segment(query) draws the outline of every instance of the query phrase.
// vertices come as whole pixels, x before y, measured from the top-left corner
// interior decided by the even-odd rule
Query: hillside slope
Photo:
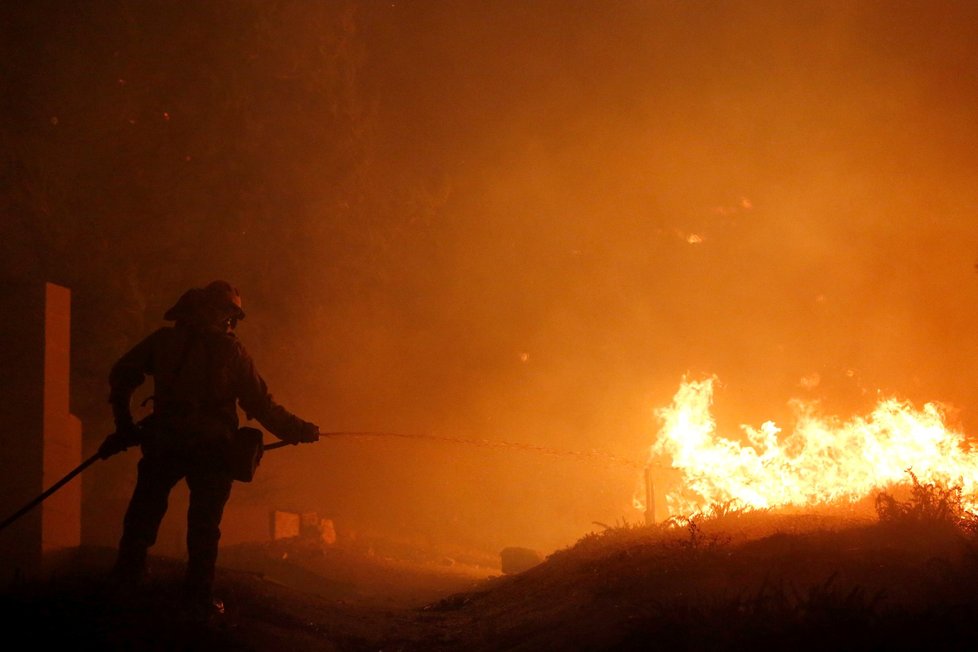
[[[7,629],[42,644],[71,643],[74,649],[183,650],[470,650],[789,649],[974,649],[978,644],[978,549],[971,535],[944,523],[859,524],[762,516],[693,521],[682,527],[620,527],[589,535],[524,573],[475,579],[462,573],[450,583],[444,573],[426,573],[421,566],[403,574],[376,558],[346,556],[347,590],[333,593],[294,589],[253,570],[222,568],[217,582],[227,605],[225,616],[210,623],[193,623],[182,614],[177,586],[182,563],[154,558],[154,578],[143,590],[120,597],[103,578],[107,551],[87,551],[64,572],[41,584],[12,587],[3,594],[3,614],[13,627]],[[355,591],[357,578],[388,576],[391,600],[382,600],[380,584],[372,579],[369,593]],[[410,602],[405,596],[438,595],[444,595],[424,604]],[[328,589],[336,579],[310,574],[310,588],[319,576]]]

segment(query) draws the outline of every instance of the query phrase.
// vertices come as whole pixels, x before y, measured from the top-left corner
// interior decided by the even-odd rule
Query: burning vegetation
[[[938,403],[928,403],[919,408],[895,398],[881,398],[868,417],[857,416],[847,420],[821,415],[817,404],[793,401],[796,420],[792,431],[785,433],[774,421],[766,421],[758,428],[743,425],[740,439],[720,435],[711,409],[717,378],[683,381],[670,406],[656,411],[663,424],[651,451],[650,466],[670,468],[679,473],[665,497],[668,515],[674,517],[727,509],[808,509],[861,503],[881,491],[913,481],[915,496],[922,487],[943,486],[961,513],[972,515],[978,508],[978,456],[963,434],[948,426],[944,409]],[[636,500],[638,509],[646,506]]]
[[[214,278],[234,279],[255,310],[240,332],[272,385],[335,436],[308,451],[268,455],[254,483],[237,486],[221,531],[229,562],[218,575],[230,626],[201,635],[180,622],[168,571],[187,534],[163,525],[151,590],[120,597],[102,580],[98,551],[116,544],[135,465],[96,464],[80,481],[79,554],[49,580],[6,586],[0,610],[34,639],[68,637],[73,649],[190,648],[323,650],[698,649],[761,647],[973,647],[978,641],[978,455],[968,435],[978,433],[975,274],[978,128],[977,3],[785,2],[781,0],[479,2],[247,0],[46,2],[0,7],[0,280],[6,289],[51,281],[72,291],[63,401],[85,426],[72,441],[86,456],[112,428],[105,387],[111,361],[153,329],[178,293]],[[270,510],[327,515],[337,536],[319,518],[313,546],[260,541]],[[19,357],[29,317],[9,308],[2,355]],[[649,445],[648,396],[670,396],[680,370],[693,370],[657,416],[660,429]],[[645,469],[641,525],[628,524],[636,469]],[[363,600],[367,586],[373,601],[425,595],[427,604],[379,609]],[[809,397],[771,416],[771,398],[801,389]],[[19,405],[26,383],[15,370],[0,393]],[[740,394],[731,408],[714,405],[721,378]],[[507,551],[500,576],[473,562]],[[9,473],[47,470],[8,454]],[[6,422],[7,442],[34,441]],[[868,407],[863,387],[885,388]]]

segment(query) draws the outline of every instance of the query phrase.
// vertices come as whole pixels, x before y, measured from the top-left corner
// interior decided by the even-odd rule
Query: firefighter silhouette
[[[189,606],[202,613],[221,613],[224,607],[212,594],[222,515],[234,481],[228,464],[229,448],[239,427],[237,406],[278,438],[289,443],[310,443],[319,440],[319,427],[294,415],[274,400],[253,361],[234,333],[237,323],[245,317],[239,292],[226,281],[215,281],[205,287],[188,290],[163,316],[174,325],[160,328],[130,349],[115,363],[110,372],[110,401],[117,430],[102,443],[98,453],[103,459],[134,445],[140,445],[142,456],[138,464],[137,481],[126,512],[113,574],[120,583],[135,584],[144,578],[148,549],[155,543],[172,488],[183,478],[189,489],[186,542],[188,555],[184,586]],[[133,420],[130,404],[134,392],[149,376],[153,376],[153,413],[138,425]]]

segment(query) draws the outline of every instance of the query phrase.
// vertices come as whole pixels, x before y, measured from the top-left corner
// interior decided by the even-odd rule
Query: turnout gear
[[[204,288],[188,290],[163,316],[176,324],[158,329],[125,353],[112,367],[109,378],[111,403],[118,430],[99,449],[107,456],[132,445],[137,439],[142,451],[136,483],[126,514],[116,562],[116,575],[137,577],[143,573],[148,549],[155,543],[170,491],[183,478],[191,491],[188,514],[186,588],[200,604],[210,602],[223,513],[234,480],[250,481],[261,457],[261,430],[239,427],[238,407],[282,441],[292,443],[317,441],[319,427],[298,417],[275,401],[243,345],[230,330],[219,330],[209,321],[215,312],[226,311],[229,319],[244,319],[239,292],[226,282],[217,280]],[[138,430],[133,424],[130,406],[132,395],[148,376],[154,377],[153,413],[146,425]]]
[[[110,397],[117,423],[132,423],[130,404],[132,395],[149,374],[154,378],[153,412],[155,422],[145,438],[166,448],[185,444],[219,440],[227,441],[239,425],[237,405],[241,407],[249,419],[254,419],[280,439],[290,442],[316,441],[308,435],[316,425],[298,418],[275,401],[249,354],[233,333],[220,333],[177,322],[175,326],[161,328],[139,343],[117,361],[110,373]]]

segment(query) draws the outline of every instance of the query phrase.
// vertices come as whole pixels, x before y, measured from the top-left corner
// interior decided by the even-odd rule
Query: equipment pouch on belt
[[[263,453],[263,432],[259,429],[248,427],[242,427],[233,432],[228,452],[228,467],[233,479],[242,482],[251,482],[260,463]]]

